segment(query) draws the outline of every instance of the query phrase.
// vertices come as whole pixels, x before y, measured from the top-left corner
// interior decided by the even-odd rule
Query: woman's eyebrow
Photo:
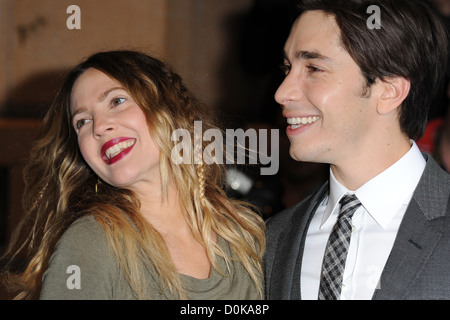
[[[124,90],[124,88],[122,87],[114,87],[112,88],[111,88],[102,93],[98,98],[98,102],[100,103],[104,101],[108,96],[111,92],[118,90]],[[78,107],[80,108],[76,108],[72,114],[72,118],[78,114],[83,112],[87,111],[87,108],[85,107]]]
[[[104,101],[110,93],[116,90],[124,90],[124,88],[122,87],[114,87],[109,89],[104,92],[99,96],[98,101],[100,103]]]
[[[78,109],[77,107],[71,115],[73,119],[76,115],[84,112],[88,110],[87,109],[86,107],[79,107]]]

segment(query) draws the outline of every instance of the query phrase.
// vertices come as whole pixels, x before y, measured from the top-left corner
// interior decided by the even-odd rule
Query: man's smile
[[[289,126],[290,125],[291,130],[294,130],[303,126],[312,124],[318,121],[321,118],[318,116],[311,116],[307,117],[301,117],[291,118],[287,118],[287,122]]]

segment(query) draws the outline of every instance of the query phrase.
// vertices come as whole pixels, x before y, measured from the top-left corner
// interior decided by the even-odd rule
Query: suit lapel
[[[280,235],[277,248],[273,270],[276,270],[276,274],[271,275],[272,283],[271,287],[275,289],[271,294],[271,299],[278,300],[298,300],[301,298],[300,287],[300,275],[303,252],[308,226],[314,213],[321,202],[328,193],[328,182],[309,200],[302,203],[293,209],[292,219],[288,222],[291,225],[286,226],[285,231]]]
[[[400,300],[405,298],[413,281],[419,276],[425,263],[431,255],[442,234],[442,231],[439,224],[440,220],[428,221],[425,217],[418,206],[415,202],[410,205],[400,228],[393,248],[382,274],[379,285],[379,289],[374,293],[374,299],[388,300]]]
[[[375,291],[373,299],[382,300],[386,300],[390,299],[395,300],[404,299],[408,295],[410,287],[421,273],[426,262],[432,254],[434,249],[442,235],[444,225],[442,217],[445,215],[449,193],[449,189],[447,176],[442,172],[433,159],[429,158],[422,178],[414,194],[398,232],[394,245],[380,279],[379,288]]]

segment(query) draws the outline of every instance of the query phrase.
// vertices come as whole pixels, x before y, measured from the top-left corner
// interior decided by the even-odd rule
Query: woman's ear
[[[402,104],[408,95],[410,91],[410,81],[402,77],[392,77],[381,80],[381,91],[377,107],[377,111],[380,115],[384,115],[397,110]]]

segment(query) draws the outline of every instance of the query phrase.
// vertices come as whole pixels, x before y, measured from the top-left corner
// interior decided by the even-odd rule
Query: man
[[[287,134],[291,142],[290,154],[296,160],[331,164],[329,181],[316,193],[297,205],[271,218],[267,224],[267,248],[265,259],[266,293],[268,299],[450,299],[450,218],[449,210],[450,178],[429,155],[422,155],[414,141],[423,134],[428,109],[444,74],[447,57],[447,35],[438,17],[421,0],[304,0],[301,15],[295,22],[285,46],[286,77],[275,96],[288,123]],[[377,18],[380,23],[378,30],[369,18]]]

